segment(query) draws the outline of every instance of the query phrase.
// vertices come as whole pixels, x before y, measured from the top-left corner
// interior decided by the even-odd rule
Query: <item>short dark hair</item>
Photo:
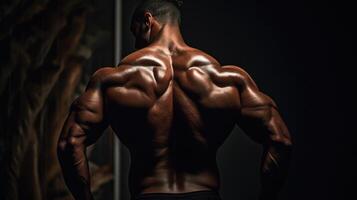
[[[168,23],[166,22],[172,23],[177,22],[179,25],[181,22],[181,17],[180,8],[183,2],[184,1],[178,0],[142,0],[137,6],[134,12],[133,17],[132,19],[139,22],[143,21],[143,14],[146,12],[150,12],[159,22],[164,23]]]

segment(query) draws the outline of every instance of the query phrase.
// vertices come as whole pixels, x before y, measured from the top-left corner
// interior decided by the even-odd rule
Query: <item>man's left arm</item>
[[[235,76],[234,76],[240,96],[240,103],[241,107],[239,117],[237,121],[238,126],[251,138],[256,142],[262,145],[264,150],[261,165],[261,171],[260,175],[261,179],[261,190],[260,199],[269,200],[277,199],[278,193],[285,181],[290,161],[292,145],[289,131],[278,111],[277,105],[275,103],[271,98],[259,90],[256,84],[250,76],[241,68],[233,66],[226,66],[225,69],[229,71],[234,72]]]
[[[86,147],[94,143],[102,134],[107,127],[108,123],[104,111],[103,99],[100,76],[101,76],[101,72],[97,72],[92,77],[84,93],[74,101],[69,114],[62,129],[57,148],[57,152],[60,163],[66,184],[75,199],[79,199],[84,200],[89,199],[93,199],[90,189],[90,176],[86,154]]]

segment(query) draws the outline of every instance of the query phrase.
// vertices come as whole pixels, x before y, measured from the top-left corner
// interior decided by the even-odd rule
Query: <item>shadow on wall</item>
[[[27,1],[16,0],[0,2],[0,93],[1,97],[0,112],[0,165],[1,169],[0,190],[0,199],[73,199],[64,183],[60,167],[57,160],[56,147],[59,134],[71,104],[75,97],[82,93],[92,72],[98,67],[105,65],[111,65],[113,60],[112,43],[113,39],[112,32],[113,12],[112,7],[114,0],[106,0],[100,4],[93,1],[75,0],[68,1],[50,0],[33,0]],[[111,134],[106,134],[98,143],[90,148],[87,152],[90,162],[92,177],[92,189],[97,199],[107,199],[112,198],[112,151]]]

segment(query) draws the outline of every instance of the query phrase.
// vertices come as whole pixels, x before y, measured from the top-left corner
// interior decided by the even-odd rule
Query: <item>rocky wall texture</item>
[[[73,0],[69,1],[53,0],[8,0],[0,2],[0,173],[0,199],[72,199],[64,183],[57,159],[56,146],[59,134],[70,105],[76,96],[82,93],[92,72],[101,66],[95,66],[99,56],[92,56],[112,37],[110,24],[100,22],[107,20],[102,17],[97,18],[98,9],[103,9],[95,1]],[[97,164],[94,157],[90,165],[93,176],[92,190],[99,195],[102,186],[112,181],[112,161],[108,159]],[[104,151],[99,147],[94,146],[88,151],[89,155],[98,151]],[[110,145],[104,145],[110,150]],[[110,140],[111,136],[105,139]]]

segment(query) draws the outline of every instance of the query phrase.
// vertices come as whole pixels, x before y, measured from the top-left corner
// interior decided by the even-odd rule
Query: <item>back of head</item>
[[[133,20],[140,22],[145,19],[144,18],[144,13],[149,11],[152,15],[154,17],[161,23],[176,23],[180,24],[181,20],[180,6],[182,5],[183,1],[179,0],[142,0],[138,5],[135,10],[133,16]]]

